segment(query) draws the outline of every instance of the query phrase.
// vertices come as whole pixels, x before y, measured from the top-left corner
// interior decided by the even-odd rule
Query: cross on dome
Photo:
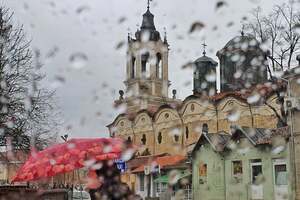
[[[206,53],[206,49],[207,45],[205,42],[205,40],[203,44],[202,43],[203,49],[203,54],[205,57]]]

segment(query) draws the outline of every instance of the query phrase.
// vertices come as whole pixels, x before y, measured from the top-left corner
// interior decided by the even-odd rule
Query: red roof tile
[[[148,163],[149,164],[150,164],[154,163],[160,166],[161,169],[166,168],[164,167],[174,166],[180,163],[186,159],[186,157],[179,155],[176,155],[172,156],[166,156],[158,157],[152,160],[152,163],[149,158]],[[146,163],[139,166],[139,167],[132,171],[134,173],[143,172],[145,167]]]

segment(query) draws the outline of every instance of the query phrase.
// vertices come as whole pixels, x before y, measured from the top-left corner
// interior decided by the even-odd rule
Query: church
[[[126,69],[126,80],[124,80],[126,91],[119,91],[120,95],[119,99],[115,101],[115,106],[125,105],[127,109],[126,113],[120,113],[108,127],[111,137],[121,137],[141,147],[138,153],[139,156],[158,155],[165,153],[186,155],[188,146],[194,143],[199,139],[203,128],[207,129],[211,132],[229,131],[231,125],[238,124],[242,126],[265,128],[275,128],[279,124],[280,106],[277,101],[276,91],[283,89],[283,85],[278,84],[275,88],[268,80],[267,67],[267,61],[265,53],[260,47],[258,41],[253,37],[243,33],[229,41],[217,54],[219,59],[221,80],[221,91],[217,93],[216,71],[218,62],[207,56],[205,50],[202,56],[194,62],[194,73],[192,78],[194,85],[193,94],[182,100],[176,98],[176,90],[172,90],[172,97],[169,97],[169,88],[171,84],[168,67],[169,51],[169,46],[166,36],[162,38],[160,32],[155,28],[154,17],[149,8],[144,15],[140,29],[136,31],[135,37],[128,35],[128,45]],[[279,111],[275,114],[274,110]]]
[[[207,141],[216,150],[215,145],[223,142],[234,141],[233,135],[243,138],[251,137],[251,133],[240,132],[235,134],[233,127],[240,130],[269,130],[275,133],[281,133],[286,140],[287,126],[296,122],[292,120],[288,121],[283,98],[287,98],[286,90],[293,90],[295,95],[300,94],[298,85],[291,86],[296,81],[295,77],[289,80],[272,78],[268,66],[267,53],[260,46],[259,42],[252,36],[243,32],[239,35],[235,36],[216,53],[218,62],[208,56],[204,48],[203,54],[193,62],[193,93],[182,100],[176,97],[176,90],[170,91],[173,95],[169,96],[169,88],[172,82],[169,78],[169,67],[168,63],[169,57],[169,44],[166,35],[162,36],[156,28],[153,15],[148,2],[147,10],[143,15],[141,26],[134,35],[129,34],[126,67],[126,78],[124,82],[127,91],[119,91],[120,96],[115,102],[115,106],[126,106],[126,113],[121,113],[107,126],[111,137],[118,137],[133,143],[139,147],[133,160],[129,161],[126,181],[130,187],[143,197],[158,197],[167,187],[169,181],[164,181],[163,174],[167,174],[171,169],[179,169],[182,177],[187,177],[194,182],[186,187],[192,194],[187,194],[187,199],[191,199],[192,195],[200,195],[199,190],[191,192],[191,187],[196,188],[201,186],[198,180],[200,169],[209,175],[208,169],[206,165],[199,166],[198,152]],[[220,73],[220,91],[217,91],[216,75]],[[217,141],[210,140],[206,134],[219,135]],[[266,139],[264,134],[254,135],[258,141]],[[222,185],[220,196],[226,196],[230,198]],[[300,172],[300,160],[293,163]],[[300,139],[293,135],[292,145]],[[290,116],[298,114],[294,110],[290,112]],[[187,172],[192,162],[192,172]],[[291,132],[297,132],[298,128],[294,128]],[[300,180],[295,180],[295,184],[300,184]],[[289,146],[288,154],[292,151]],[[153,166],[155,162],[158,167]],[[195,170],[198,171],[194,177]]]

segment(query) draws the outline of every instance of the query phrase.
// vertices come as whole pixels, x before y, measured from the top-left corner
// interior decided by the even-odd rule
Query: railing
[[[184,190],[185,198],[183,199],[188,200],[192,200],[192,189],[188,188],[190,189],[186,189]]]

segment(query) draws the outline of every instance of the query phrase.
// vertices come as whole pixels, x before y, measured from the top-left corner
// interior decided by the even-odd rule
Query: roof
[[[141,29],[156,30],[154,22],[154,15],[149,11],[151,10],[147,9],[146,13],[143,14],[143,19],[141,27]]]
[[[130,169],[135,169],[145,163],[149,162],[149,160],[152,160],[160,156],[163,156],[161,155],[158,155],[154,156],[142,156],[134,158],[127,162],[127,167]],[[164,155],[166,155],[165,153]]]
[[[272,144],[272,137],[277,136],[281,136],[285,138],[288,138],[290,134],[289,135],[288,127],[284,127],[275,129],[255,128],[247,127],[234,127],[235,130],[232,135],[233,135],[234,138],[236,134],[240,134],[241,133],[250,140],[250,142],[254,145]]]
[[[205,143],[209,143],[213,148],[216,152],[223,152],[226,148],[227,146],[230,142],[230,140],[236,140],[240,138],[240,136],[243,136],[247,138],[254,146],[261,145],[267,145],[272,144],[272,138],[276,136],[281,136],[279,137],[287,138],[290,136],[289,129],[288,127],[283,127],[274,129],[256,128],[246,127],[232,126],[233,133],[231,135],[227,133],[227,134],[223,132],[217,133],[212,133],[202,134],[199,139],[193,150],[193,153],[199,149],[201,145]]]
[[[216,101],[221,100],[227,97],[231,96],[245,101],[255,93],[256,93],[261,97],[269,97],[277,91],[282,90],[286,87],[286,83],[280,80],[278,80],[275,84],[271,82],[268,82],[263,84],[259,84],[255,85],[248,89],[246,89],[235,91],[229,91],[218,93],[213,96],[209,97],[210,100]]]
[[[149,34],[149,41],[157,41],[161,39],[160,36],[160,34],[156,29],[154,21],[154,16],[150,11],[148,6],[147,12],[143,14],[142,26],[141,24],[140,30],[137,30],[135,34],[136,38],[136,40],[141,41],[143,33],[144,34]]]
[[[228,133],[224,132],[219,132],[221,133],[213,134],[203,134],[204,136],[213,147],[216,151],[223,151],[226,145],[230,139],[230,135]]]
[[[154,182],[157,183],[164,183],[168,184],[170,182],[170,178],[169,175],[164,175],[162,176],[157,177],[159,178],[154,179]],[[178,180],[179,180],[183,178],[189,177],[193,174],[188,170],[183,170],[178,172],[178,177],[175,178]]]
[[[161,170],[169,167],[175,167],[175,166],[180,164],[187,159],[185,156],[177,155],[174,155],[170,156],[163,156],[155,158],[156,159],[148,160],[148,165],[149,164],[159,165]],[[146,161],[145,163],[141,165],[137,168],[132,171],[132,173],[137,173],[145,171],[144,170],[145,165],[146,167]],[[149,161],[151,161],[151,163],[149,163]]]
[[[256,38],[252,35],[248,34],[246,35],[242,34],[242,35],[237,36],[232,39],[225,45],[223,49],[227,49],[231,50],[236,49],[246,50],[252,48],[259,48],[259,43]]]
[[[187,97],[181,102],[176,102],[172,103],[172,105],[167,104],[167,103],[162,105],[159,107],[152,107],[146,110],[140,110],[139,112],[135,113],[127,113],[119,114],[111,124],[107,125],[107,127],[111,127],[120,117],[126,117],[128,120],[133,121],[138,114],[144,112],[148,114],[150,118],[154,119],[157,113],[161,110],[167,108],[173,109],[176,111],[180,110],[185,104],[188,100],[197,99],[203,99],[208,100],[214,103],[222,100],[228,97],[232,97],[238,99],[247,103],[248,98],[255,95],[256,94],[258,94],[261,99],[265,99],[272,96],[274,94],[279,91],[284,91],[286,88],[287,83],[279,79],[276,83],[268,82],[267,82],[263,84],[258,84],[247,89],[240,90],[236,91],[229,91],[218,93],[212,96],[195,95],[191,95]],[[258,100],[256,104],[257,104],[261,103]],[[253,104],[255,103],[250,103]]]
[[[221,132],[217,133],[205,133],[201,134],[201,135],[197,143],[194,148],[192,153],[193,153],[197,150],[198,150],[201,145],[205,143],[205,142],[210,144],[213,148],[214,150],[218,152],[222,152],[226,146],[231,137],[229,133],[224,132]]]
[[[208,62],[212,64],[214,67],[218,65],[218,63],[214,60],[212,58],[208,57],[205,55],[201,56],[203,57],[198,58],[195,62],[196,63],[204,62]]]

